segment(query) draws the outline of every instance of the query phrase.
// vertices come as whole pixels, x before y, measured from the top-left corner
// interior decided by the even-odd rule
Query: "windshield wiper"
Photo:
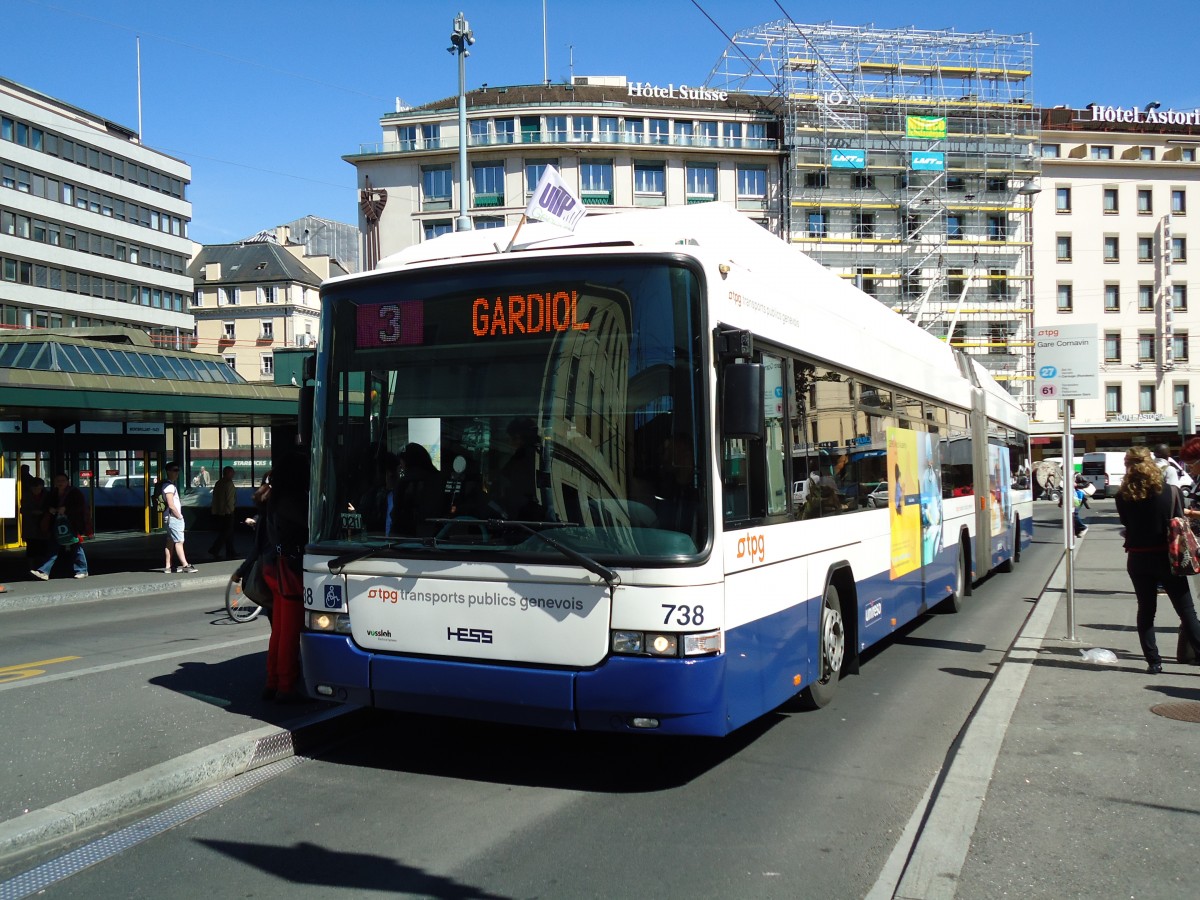
[[[346,565],[365,559],[384,551],[392,551],[409,542],[409,540],[391,541],[381,545],[371,547],[365,550],[360,550],[338,556],[328,562],[328,568],[331,574],[338,575],[342,574]]]
[[[618,573],[586,555],[562,544],[543,532],[534,528],[554,528],[581,527],[574,523],[512,520],[506,519],[489,519],[485,521],[489,527],[500,529],[511,526],[519,529],[539,539],[559,552],[567,558],[601,578],[612,592],[620,582]]]

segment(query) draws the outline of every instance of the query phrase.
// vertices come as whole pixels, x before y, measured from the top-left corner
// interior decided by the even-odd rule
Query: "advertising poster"
[[[1006,448],[989,444],[989,488],[991,535],[996,536],[1005,532],[1007,523],[1011,521],[1011,477],[1008,452]]]
[[[889,511],[891,542],[890,577],[894,579],[920,568],[922,557],[922,532],[920,498],[919,434],[911,430],[889,427],[887,431],[887,465],[889,477]]]
[[[943,544],[942,467],[941,452],[942,444],[933,434],[919,434],[919,462],[921,474],[920,487],[921,497],[920,501],[922,532],[922,562],[929,565],[941,550]]]
[[[947,121],[945,117],[927,116],[906,116],[906,137],[933,140],[938,140],[946,138],[947,132]]]

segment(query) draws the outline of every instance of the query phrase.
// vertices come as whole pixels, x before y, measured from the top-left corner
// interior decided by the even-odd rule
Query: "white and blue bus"
[[[569,729],[722,736],[802,693],[802,701],[823,707],[864,650],[935,606],[956,610],[986,572],[1010,568],[1033,535],[1026,415],[980,366],[725,206],[714,205],[586,217],[572,234],[548,225],[526,225],[515,248],[506,248],[512,229],[450,234],[407,249],[369,272],[333,280],[324,285],[313,420],[312,529],[305,559],[304,677],[312,695],[359,705]]]

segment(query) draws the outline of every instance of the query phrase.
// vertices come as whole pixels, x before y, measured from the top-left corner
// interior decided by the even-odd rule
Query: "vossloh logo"
[[[368,629],[365,634],[370,637],[381,638],[391,638],[392,634],[390,630],[372,630]]]
[[[526,218],[549,222],[572,231],[587,212],[580,200],[572,195],[554,166],[547,164],[540,178],[525,212]]]

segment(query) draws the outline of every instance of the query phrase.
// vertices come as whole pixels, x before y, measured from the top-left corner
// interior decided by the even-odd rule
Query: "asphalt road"
[[[211,897],[433,896],[438,897],[864,897],[870,889],[1057,561],[1056,531],[1046,528],[1013,574],[988,578],[960,615],[928,615],[868,656],[859,675],[845,680],[834,705],[816,713],[784,708],[723,740],[683,740],[547,732],[413,716],[376,715],[311,758],[283,767],[253,788],[48,888],[45,895],[61,897],[194,897],[201,891]],[[26,616],[0,638],[0,665],[90,652],[54,671],[79,671],[121,661],[134,663],[0,694],[6,708],[19,707],[0,745],[20,774],[18,790],[6,779],[0,797],[9,807],[91,786],[41,775],[85,754],[141,752],[134,744],[153,743],[157,763],[207,729],[220,737],[257,725],[263,705],[239,698],[249,680],[256,698],[267,625],[219,626],[216,604],[207,597],[177,596],[73,608]],[[136,663],[174,650],[189,651],[179,657]],[[229,644],[251,636],[256,628],[264,643]],[[0,879],[21,870],[12,863],[0,869]]]

